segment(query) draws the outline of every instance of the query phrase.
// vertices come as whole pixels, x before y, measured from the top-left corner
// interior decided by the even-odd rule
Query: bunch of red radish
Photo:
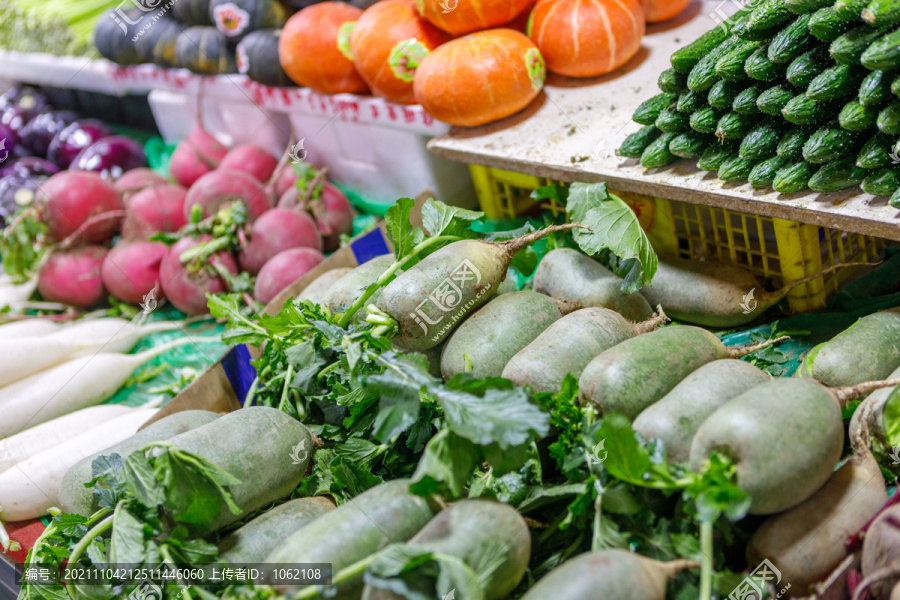
[[[102,304],[108,295],[131,304],[142,303],[153,290],[156,301],[164,298],[186,314],[208,313],[206,294],[228,291],[227,280],[217,273],[245,271],[256,278],[254,299],[264,304],[325,259],[323,253],[338,248],[340,236],[351,231],[354,212],[344,193],[324,180],[317,200],[301,196],[293,170],[259,146],[244,145],[229,149],[199,126],[176,148],[169,164],[172,183],[149,169],[133,169],[111,183],[92,172],[67,171],[54,175],[41,186],[38,205],[40,216],[48,228],[48,239],[56,245],[38,274],[38,290],[45,300],[86,308]],[[244,204],[249,221],[239,233],[241,247],[234,253],[228,248],[213,253],[208,261],[215,269],[188,268],[182,261],[182,253],[211,240],[210,236],[184,237],[171,246],[149,239],[159,232],[176,233],[187,225],[196,204],[207,218],[236,201]],[[109,249],[109,244],[119,232],[122,237]]]

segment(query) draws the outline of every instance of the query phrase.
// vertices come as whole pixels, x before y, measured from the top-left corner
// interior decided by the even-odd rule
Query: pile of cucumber
[[[900,0],[754,0],[728,20],[671,55],[672,68],[660,74],[660,93],[639,106],[632,119],[645,127],[625,140],[619,150],[620,156],[639,159],[644,167],[659,168],[682,158],[697,159],[700,169],[714,171],[725,182],[749,182],[756,188],[772,187],[781,194],[806,191],[833,192],[857,186],[870,195],[889,196],[891,205],[900,208],[900,31]]]

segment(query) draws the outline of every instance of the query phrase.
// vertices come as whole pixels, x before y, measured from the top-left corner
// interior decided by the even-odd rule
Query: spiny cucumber
[[[658,80],[659,88],[666,93],[678,94],[687,90],[687,75],[670,68],[662,72]]]
[[[876,134],[865,143],[858,154],[856,164],[862,168],[872,169],[889,165],[894,162],[892,155],[896,156],[896,152],[894,144],[896,140],[891,136],[880,132]]]
[[[804,89],[808,87],[815,77],[831,66],[833,62],[830,58],[826,48],[819,47],[797,57],[789,66],[786,75],[787,80],[793,85]]]
[[[701,170],[717,172],[722,164],[728,159],[737,155],[739,147],[738,142],[730,142],[720,143],[716,142],[707,148],[703,153],[698,161],[698,166]]]
[[[679,133],[689,128],[689,115],[677,111],[674,106],[670,106],[662,111],[655,122],[656,127],[665,133]]]
[[[717,174],[720,179],[726,182],[737,182],[746,181],[751,171],[758,161],[751,159],[746,159],[739,156],[732,156],[724,161],[720,167]]]
[[[692,114],[690,118],[690,125],[693,130],[702,133],[715,133],[719,119],[724,115],[723,111],[717,111],[711,108],[704,108]]]
[[[900,167],[894,166],[889,167],[883,167],[873,171],[870,171],[862,183],[861,186],[864,192],[877,196],[889,196],[895,192],[900,186]]]
[[[756,101],[757,107],[763,114],[781,116],[781,111],[794,96],[794,93],[785,85],[779,85],[771,88],[760,94]]]
[[[657,168],[665,166],[675,161],[678,157],[673,154],[669,151],[669,144],[679,134],[673,133],[664,133],[646,148],[641,157],[641,165],[648,168]]]
[[[820,101],[841,98],[851,94],[858,89],[859,83],[866,75],[866,71],[858,66],[845,65],[841,64],[825,70],[814,79],[807,88],[806,94],[811,100]]]
[[[770,187],[774,182],[777,171],[787,164],[788,160],[779,156],[775,156],[760,162],[751,170],[748,180],[754,188],[761,188]]]
[[[679,96],[676,106],[676,111],[684,113],[692,113],[702,108],[706,105],[706,94],[702,92],[697,92],[688,90]]]
[[[642,125],[654,125],[657,119],[662,111],[677,101],[677,94],[666,93],[662,93],[643,102],[636,110],[632,117],[632,120]]]
[[[795,127],[785,134],[780,140],[776,151],[778,156],[794,162],[802,160],[802,152],[803,146],[811,133],[809,129],[804,127]]]
[[[774,120],[768,120],[752,129],[744,138],[741,143],[739,154],[742,158],[757,160],[768,158],[776,154],[776,150],[779,142],[780,129]]]
[[[805,160],[813,164],[820,164],[842,158],[855,151],[859,144],[859,135],[855,132],[845,130],[840,128],[837,123],[833,123],[819,129],[808,139],[803,148],[803,155]]]
[[[856,166],[851,158],[833,161],[821,167],[809,180],[808,184],[811,189],[818,192],[826,193],[838,191],[859,185],[866,174],[866,170]]]
[[[694,131],[687,131],[674,138],[670,144],[669,149],[672,154],[681,158],[696,158],[701,156],[703,151],[714,140],[708,134],[704,134]]]
[[[805,161],[795,163],[786,165],[777,171],[773,185],[774,189],[780,193],[795,193],[803,191],[808,188],[808,181],[817,170],[815,166]]]
[[[868,74],[861,84],[858,96],[860,104],[867,107],[877,107],[881,106],[887,102],[891,95],[891,78],[889,74],[884,71],[877,70]]]
[[[834,41],[858,24],[858,20],[844,18],[839,16],[833,7],[827,7],[819,10],[813,14],[808,25],[811,35],[820,41],[830,43]]]
[[[862,54],[860,59],[863,66],[870,69],[880,69],[885,70],[894,69],[900,66],[900,29],[887,34],[874,41]],[[897,8],[896,13],[900,16],[900,7],[896,1],[893,2]]]
[[[715,134],[720,140],[729,139],[739,139],[744,137],[753,127],[757,119],[752,115],[744,115],[732,112],[725,115],[718,122]]]
[[[632,134],[625,139],[618,151],[618,155],[628,158],[632,158],[636,159],[640,158],[648,146],[663,133],[653,125],[644,127],[636,133]]]
[[[763,90],[763,86],[755,85],[747,88],[737,95],[732,105],[732,110],[737,113],[741,114],[750,115],[759,114],[760,110],[757,106],[757,99]]]
[[[858,100],[854,100],[845,105],[838,117],[839,122],[842,128],[852,131],[861,131],[874,126],[876,122],[879,112],[877,108],[863,106]]]
[[[863,25],[849,31],[833,41],[829,49],[833,59],[840,64],[855,66],[859,65],[864,51],[876,40],[884,35],[887,31],[883,28],[873,28],[867,25]]]
[[[775,36],[768,48],[768,58],[775,63],[782,63],[791,61],[804,52],[805,48],[812,39],[808,26],[812,15],[806,14],[798,17],[789,25]]]
[[[708,104],[713,108],[722,110],[731,108],[735,97],[744,89],[744,84],[725,80],[719,80],[709,89],[707,100]]]

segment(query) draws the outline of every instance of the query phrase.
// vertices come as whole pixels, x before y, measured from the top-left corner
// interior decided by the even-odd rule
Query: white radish
[[[27,302],[34,293],[37,288],[37,276],[21,284],[14,284],[11,279],[4,281],[0,280],[0,307],[20,305]]]
[[[194,342],[205,341],[185,338],[137,354],[127,355],[105,352],[79,357],[6,386],[0,389],[0,438],[7,437],[61,416],[101,403],[115,394],[133,372],[145,362],[168,351],[174,347]]]
[[[81,433],[58,445],[48,448],[27,460],[0,474],[0,521],[18,521],[37,518],[48,513],[49,508],[57,506],[60,483],[66,472],[81,459],[101,451],[130,437],[150,418],[155,414],[156,409],[141,409],[118,417]]]
[[[142,338],[152,333],[172,330],[182,326],[183,322],[159,322],[143,326],[121,319],[97,319],[69,326],[49,335],[0,340],[0,387],[33,375],[82,353],[109,352],[127,352]]]
[[[122,404],[105,405],[89,407],[51,420],[4,439],[0,439],[0,473],[26,460],[48,448],[59,444],[78,435],[84,431],[126,414],[158,406],[158,401],[135,408]]]
[[[56,322],[41,318],[29,318],[23,320],[10,322],[0,326],[0,340],[5,339],[28,337],[45,335],[59,331],[63,326]]]

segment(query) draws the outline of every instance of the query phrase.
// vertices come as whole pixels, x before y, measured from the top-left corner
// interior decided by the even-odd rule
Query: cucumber
[[[832,42],[829,51],[833,59],[840,64],[851,66],[858,66],[865,51],[873,42],[883,36],[887,31],[882,28],[872,28],[865,24],[847,32]]]
[[[676,111],[684,113],[692,113],[702,108],[706,105],[706,95],[702,92],[697,92],[688,90],[679,96],[676,106]]]
[[[748,176],[748,180],[754,188],[759,188],[771,187],[774,182],[777,171],[787,164],[788,160],[779,156],[775,156],[759,162],[752,170]]]
[[[757,106],[757,99],[762,92],[762,87],[754,85],[742,91],[735,99],[732,105],[732,111],[739,114],[750,115],[760,114],[760,110]]]
[[[851,18],[855,20],[861,20],[861,13],[867,6],[870,0],[837,0],[834,5],[835,10],[838,15],[845,18]]]
[[[876,123],[879,112],[877,108],[873,107],[864,107],[858,100],[854,100],[845,105],[838,117],[839,122],[842,128],[852,131],[861,131],[873,127]]]
[[[754,126],[757,120],[753,115],[744,115],[732,112],[725,115],[719,120],[715,134],[720,140],[729,139],[736,139],[743,138]]]
[[[892,154],[896,155],[894,143],[894,138],[886,134],[880,132],[876,134],[865,143],[858,154],[856,164],[861,167],[869,169],[873,169],[893,164]]]
[[[769,89],[759,95],[756,101],[757,108],[764,114],[776,116],[781,116],[781,111],[795,95],[786,85],[784,86],[776,86]]]
[[[808,181],[817,170],[815,166],[805,161],[788,164],[777,171],[773,185],[774,189],[780,193],[796,193],[808,189]]]
[[[78,462],[67,471],[60,484],[59,497],[60,507],[66,512],[88,517],[99,509],[92,488],[85,487],[92,481],[92,462],[101,456],[117,453],[124,458],[152,442],[167,441],[180,434],[212,422],[219,418],[218,414],[201,410],[187,410],[169,415],[150,425],[126,440],[110,447],[99,453],[87,457]]]
[[[727,80],[739,80],[746,79],[747,76],[744,70],[744,64],[751,54],[764,43],[757,41],[743,41],[735,48],[720,58],[715,65],[715,71],[718,77]]]
[[[895,96],[900,97],[900,76],[899,76],[893,80],[891,84],[891,93]]]
[[[880,112],[877,118],[877,126],[880,131],[892,135],[900,134],[900,100],[890,104]]]
[[[661,112],[673,104],[677,101],[677,94],[662,93],[643,102],[636,110],[632,117],[633,121],[645,126],[654,125]]]
[[[889,74],[884,71],[877,70],[868,74],[861,84],[858,96],[858,100],[863,106],[876,108],[882,106],[890,99],[891,93],[891,79]]]
[[[861,185],[864,192],[877,196],[889,196],[895,192],[900,186],[900,167],[894,166],[889,167],[883,167],[869,172],[866,176]]]
[[[743,158],[739,156],[732,156],[723,162],[718,171],[718,178],[726,182],[739,182],[746,181],[753,168],[758,162],[757,160]]]
[[[770,31],[794,17],[794,15],[785,5],[784,0],[764,0],[751,14],[747,22],[746,31],[748,35],[761,34]]]
[[[896,30],[881,37],[874,41],[862,54],[860,59],[863,66],[869,69],[876,70],[888,70],[900,67],[900,30]],[[900,14],[900,4],[895,0],[894,5],[898,6],[897,13]]]
[[[811,35],[820,41],[830,43],[834,41],[858,24],[858,20],[839,17],[833,7],[826,7],[813,14],[808,25]]]
[[[719,120],[725,112],[721,111],[717,111],[710,108],[704,108],[692,114],[690,118],[690,125],[692,129],[700,133],[714,133],[716,129]]]
[[[667,69],[661,73],[658,81],[658,85],[661,91],[667,93],[679,94],[687,90],[687,78],[686,74],[680,73],[674,69]]]
[[[891,196],[889,200],[889,205],[895,208],[900,209],[900,186]]]
[[[662,111],[655,122],[656,127],[665,133],[673,132],[678,133],[686,130],[689,126],[689,115],[679,112],[674,106],[670,106]]]
[[[776,155],[777,148],[781,131],[774,120],[768,120],[752,129],[744,138],[741,143],[739,151],[740,157],[747,159],[756,160],[765,159]]]
[[[872,0],[862,12],[862,18],[870,24],[879,27],[895,25],[900,22],[900,6],[896,0]]]
[[[734,100],[738,94],[742,91],[744,86],[740,83],[723,80],[718,80],[710,89],[708,93],[707,100],[710,107],[722,110],[731,108]]]
[[[708,89],[715,83],[718,78],[715,68],[720,58],[726,55],[744,42],[739,38],[735,36],[731,36],[701,60],[691,71],[688,76],[688,89],[695,91],[703,91]]]
[[[802,14],[814,12],[822,8],[828,7],[833,5],[833,0],[786,0],[785,5],[787,9],[796,14]]]
[[[839,128],[835,122],[819,129],[808,139],[803,148],[803,156],[806,161],[816,165],[839,159],[845,157],[858,148],[860,138],[857,133]]]
[[[822,102],[818,102],[807,97],[806,94],[799,94],[792,99],[782,110],[782,116],[789,122],[800,125],[811,124],[831,118],[834,108],[832,103]]]
[[[842,98],[853,93],[858,89],[860,81],[865,77],[866,72],[858,66],[851,66],[842,64],[830,68],[824,71],[813,80],[808,87],[806,93],[807,97],[816,101],[821,101]]]
[[[644,127],[639,131],[627,137],[623,142],[618,151],[618,155],[628,158],[640,158],[649,145],[663,133],[653,125]]]
[[[701,170],[717,172],[722,164],[729,158],[736,155],[739,149],[739,144],[736,142],[730,142],[720,143],[716,142],[705,150],[698,161],[698,166]]]
[[[808,185],[813,191],[824,193],[839,191],[848,188],[858,186],[866,174],[866,170],[856,166],[851,157],[831,162],[822,166],[809,180]]]
[[[788,65],[785,63],[774,63],[768,58],[766,48],[761,46],[748,58],[744,65],[747,75],[752,79],[763,81],[771,81],[784,76]]]
[[[663,133],[646,148],[640,159],[641,165],[648,168],[658,168],[670,164],[679,158],[669,151],[669,145],[674,138],[679,134],[676,133]]]
[[[697,158],[701,156],[703,151],[713,141],[708,134],[704,134],[694,131],[688,131],[678,135],[669,145],[669,149],[672,154],[681,158]]]
[[[811,133],[809,129],[804,127],[795,127],[785,134],[781,139],[778,144],[776,152],[778,156],[794,162],[802,160],[802,152],[803,146]]]
[[[727,27],[717,27],[709,31],[693,42],[673,53],[670,60],[673,69],[677,72],[684,74],[688,74],[699,62],[727,39],[730,35]]]
[[[812,39],[808,26],[812,15],[806,14],[798,17],[789,25],[776,35],[769,46],[767,53],[769,60],[775,63],[790,62],[803,53]]]
[[[804,89],[808,87],[815,77],[831,66],[833,63],[828,54],[827,49],[819,47],[799,56],[789,65],[786,74],[787,80],[793,85]]]

